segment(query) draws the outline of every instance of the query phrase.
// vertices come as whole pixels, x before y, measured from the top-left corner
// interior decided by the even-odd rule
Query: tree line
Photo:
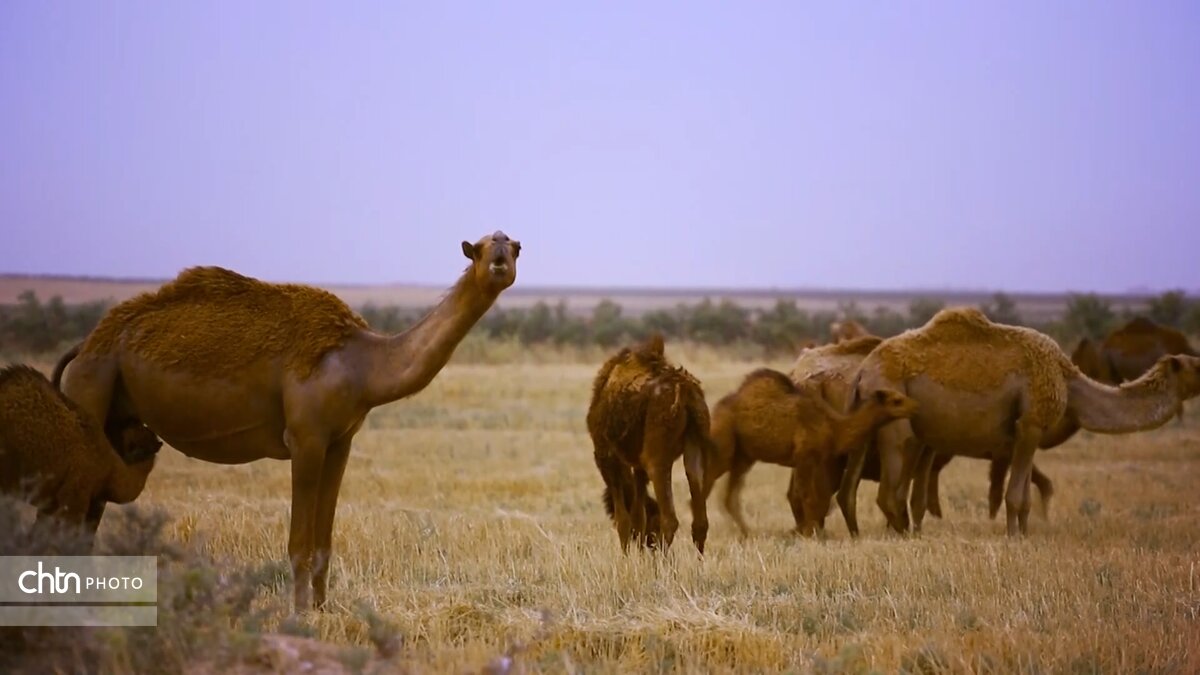
[[[630,315],[612,300],[602,300],[587,315],[569,311],[566,302],[539,302],[528,308],[492,308],[472,331],[491,338],[517,341],[524,345],[590,346],[612,347],[659,331],[670,340],[684,340],[715,346],[751,344],[770,352],[794,352],[808,342],[828,342],[831,322],[850,318],[862,324],[871,333],[886,337],[923,324],[945,305],[933,298],[915,298],[903,312],[880,306],[868,312],[853,302],[842,303],[836,311],[806,311],[792,300],[780,299],[770,308],[747,308],[727,299],[704,301]],[[0,305],[0,351],[11,354],[55,352],[83,338],[99,321],[110,306],[102,301],[67,306],[58,295],[43,303],[33,291],[25,291],[16,304]],[[1066,346],[1081,337],[1100,338],[1132,316],[1128,311],[1114,309],[1110,301],[1096,294],[1076,294],[1069,296],[1063,315],[1056,320],[1037,324],[1025,322],[1015,301],[1005,293],[997,293],[979,307],[994,321],[1015,325],[1027,325],[1047,333]],[[1149,299],[1144,314],[1156,322],[1200,334],[1200,300],[1190,299],[1181,291],[1170,291]],[[368,304],[357,310],[375,330],[393,334],[414,325],[429,310]]]

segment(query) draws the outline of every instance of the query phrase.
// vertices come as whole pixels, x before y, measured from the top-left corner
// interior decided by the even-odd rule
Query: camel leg
[[[628,508],[630,502],[629,493],[629,469],[615,457],[610,448],[596,447],[594,458],[612,504],[612,518],[616,527],[622,551],[627,552],[632,533],[632,518]]]
[[[692,516],[692,539],[699,552],[703,555],[706,538],[709,526],[707,517],[705,476],[703,474],[703,468],[702,459],[698,461],[689,461],[689,454],[685,450],[685,472],[688,482],[690,497],[690,505]]]
[[[292,505],[288,546],[288,554],[293,573],[294,595],[294,611],[298,613],[312,608],[312,597],[311,593],[315,537],[316,516],[327,444],[312,438],[299,438],[289,429],[284,435],[286,444],[292,454]]]
[[[1053,483],[1045,474],[1041,472],[1035,464],[1032,468],[1031,482],[1038,488],[1040,499],[1040,512],[1043,519],[1047,519],[1049,502],[1054,492]]]
[[[670,547],[679,524],[675,510],[671,482],[671,463],[669,460],[664,462],[656,462],[650,465],[649,474],[659,506],[663,550],[666,551]]]
[[[807,484],[811,482],[808,475],[811,470],[807,462],[802,461],[796,463],[791,472],[787,494],[787,500],[792,511],[797,531],[801,534],[807,536],[812,532],[806,527],[808,520],[804,506],[804,496],[807,490]]]
[[[649,528],[647,484],[649,480],[648,473],[644,469],[638,468],[632,470],[631,512],[633,536],[637,538],[643,547],[653,548],[654,543],[654,535]]]
[[[881,469],[880,484],[877,496],[877,504],[886,517],[891,528],[901,534],[909,529],[909,520],[907,511],[908,481],[914,461],[915,448],[909,447],[916,444],[908,420],[898,420],[893,423],[883,426],[877,433]]]
[[[931,479],[932,467],[937,454],[933,449],[927,446],[921,446],[915,465],[911,497],[912,526],[914,532],[920,532],[927,506],[929,486]]]
[[[86,512],[84,520],[85,534],[90,537],[91,543],[94,544],[97,532],[106,507],[106,502],[102,499],[95,499],[90,503]]]
[[[994,519],[998,513],[1004,495],[1005,481],[1010,465],[1010,458],[1002,457],[993,457],[990,464],[989,477],[989,517]]]
[[[949,455],[937,454],[930,471],[928,488],[927,505],[929,514],[940,519],[944,517],[940,501],[939,489],[940,479],[940,472],[951,460],[953,456]]]
[[[740,496],[744,483],[745,476],[755,462],[749,457],[739,453],[734,456],[730,470],[723,505],[726,512],[739,528],[742,537],[746,537],[750,534],[742,512]]]
[[[874,439],[870,439],[861,446],[853,449],[847,461],[846,467],[843,473],[837,494],[837,501],[851,537],[856,537],[860,534],[856,517],[857,505],[857,491],[862,471],[868,452],[875,451],[876,444]]]
[[[1007,532],[1009,536],[1023,535],[1027,533],[1027,524],[1030,507],[1030,487],[1034,453],[1036,449],[1038,434],[1029,429],[1027,425],[1018,420],[1015,440],[1012,452],[1011,471],[1006,496],[1007,518]]]
[[[326,600],[332,550],[332,534],[337,502],[344,473],[351,447],[352,432],[331,444],[326,454],[320,480],[315,526],[315,551],[313,559],[313,576],[312,581],[314,606],[319,609],[323,607]]]

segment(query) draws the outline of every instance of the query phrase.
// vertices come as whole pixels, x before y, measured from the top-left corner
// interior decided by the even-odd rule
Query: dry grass
[[[688,539],[686,486],[678,469],[675,490],[682,532],[669,556],[620,553],[615,532],[604,517],[584,417],[594,364],[451,365],[418,397],[376,410],[356,440],[338,512],[331,610],[309,618],[320,637],[339,643],[368,645],[367,630],[354,608],[363,599],[399,627],[405,638],[405,659],[421,672],[456,672],[483,667],[513,643],[535,638],[517,660],[530,671],[645,672],[708,671],[891,672],[1195,672],[1200,669],[1200,509],[1195,498],[1200,466],[1200,406],[1194,406],[1186,424],[1126,438],[1084,436],[1038,459],[1058,488],[1049,523],[1035,519],[1028,540],[1008,541],[999,522],[987,520],[985,463],[959,459],[942,474],[947,520],[932,520],[919,539],[885,535],[872,483],[860,492],[864,538],[851,542],[839,515],[832,516],[826,541],[803,540],[792,535],[784,469],[760,466],[751,472],[745,494],[747,518],[758,535],[741,542],[713,499],[708,555],[700,560]],[[201,533],[212,552],[251,563],[284,559],[289,501],[289,464],[267,461],[241,466],[213,466],[165,449],[140,504],[165,507],[175,516],[174,533],[186,541]],[[710,354],[684,355],[683,360],[704,381],[710,404],[733,387],[754,364],[724,363]]]

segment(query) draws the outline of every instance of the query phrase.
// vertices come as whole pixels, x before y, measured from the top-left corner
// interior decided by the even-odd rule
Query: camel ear
[[[462,250],[464,254],[468,259],[475,260],[477,259],[477,252],[475,246],[469,242],[464,240],[462,243]]]
[[[514,260],[518,258],[520,253],[521,247],[521,243],[513,239],[510,243],[513,252],[513,256]]]
[[[1169,356],[1164,359],[1167,361],[1168,368],[1171,373],[1177,373],[1183,370],[1183,361],[1176,356]]]

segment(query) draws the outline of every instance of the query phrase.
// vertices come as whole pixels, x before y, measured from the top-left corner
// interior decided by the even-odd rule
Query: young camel
[[[54,517],[74,525],[84,525],[88,514],[104,503],[130,503],[141,494],[162,442],[142,424],[129,424],[114,433],[120,440],[121,454],[117,452],[97,423],[62,394],[39,372],[27,366],[14,365],[0,371],[0,491],[17,494],[27,491],[31,502],[38,510],[38,522]]]
[[[265,283],[216,267],[190,268],[158,290],[122,303],[110,310],[82,345],[62,384],[64,392],[97,420],[140,418],[174,448],[194,458],[233,465],[266,458],[292,460],[292,502],[288,552],[292,569],[296,612],[326,602],[334,514],[352,439],[371,408],[410,396],[424,389],[448,361],[460,341],[506,288],[514,284],[520,243],[498,231],[474,243],[461,243],[470,265],[439,305],[410,330],[391,336],[374,333],[344,302],[327,292],[309,286]]]
[[[1055,427],[1073,423],[1097,433],[1118,434],[1157,428],[1178,412],[1182,401],[1200,394],[1200,357],[1164,356],[1148,373],[1133,382],[1114,387],[1098,383],[1081,373],[1051,338],[1032,329],[994,324],[972,307],[939,311],[926,325],[884,341],[863,361],[855,389],[861,397],[881,388],[902,390],[920,403],[920,411],[910,420],[900,420],[881,428],[876,434],[882,469],[878,502],[893,529],[903,532],[910,526],[903,504],[913,482],[913,524],[918,530],[924,513],[926,484],[934,453],[1010,459],[1012,468],[1006,495],[1008,535],[1026,534],[1030,501],[1029,488],[1034,452]],[[853,455],[842,487],[851,486],[847,504],[853,514],[856,486],[865,452],[861,447]]]
[[[823,527],[840,474],[839,460],[852,448],[862,444],[882,424],[913,415],[917,404],[908,397],[893,391],[879,390],[847,414],[836,411],[814,392],[800,389],[783,373],[765,368],[750,373],[737,390],[717,403],[712,414],[712,436],[717,448],[716,460],[706,470],[705,495],[709,494],[716,479],[728,471],[730,475],[726,488],[724,507],[745,537],[749,532],[741,510],[740,496],[746,474],[755,463],[760,461],[794,468],[787,497],[798,529],[802,535],[811,535]]]
[[[790,378],[801,388],[810,390],[819,395],[836,410],[845,411],[854,397],[853,380],[862,362],[884,339],[874,336],[866,336],[839,343],[826,345],[802,352],[792,367]],[[995,517],[1002,501],[1004,482],[1009,466],[1007,460],[993,458],[990,469],[989,509],[991,517]],[[937,454],[932,464],[928,481],[927,502],[931,514],[942,517],[939,493],[940,471],[953,459],[952,455]],[[873,445],[874,437],[866,439],[869,445],[859,480],[879,481],[881,474],[879,455]],[[1031,480],[1039,489],[1043,516],[1046,514],[1053,489],[1052,481],[1034,466]],[[839,504],[852,536],[858,536],[857,523],[852,521],[843,498],[844,492],[839,489]],[[849,456],[843,456],[838,459],[837,475],[840,482]]]
[[[623,551],[633,539],[648,547],[670,547],[678,525],[671,485],[671,472],[675,461],[682,456],[691,495],[692,537],[697,549],[703,554],[708,527],[706,507],[703,492],[704,468],[714,450],[709,433],[709,414],[700,383],[683,368],[671,365],[665,357],[663,339],[655,333],[645,344],[622,350],[603,364],[593,384],[593,393],[587,416],[587,426],[594,445],[594,459],[605,484],[604,503],[616,526]],[[652,482],[658,502],[647,495],[647,484]]]

